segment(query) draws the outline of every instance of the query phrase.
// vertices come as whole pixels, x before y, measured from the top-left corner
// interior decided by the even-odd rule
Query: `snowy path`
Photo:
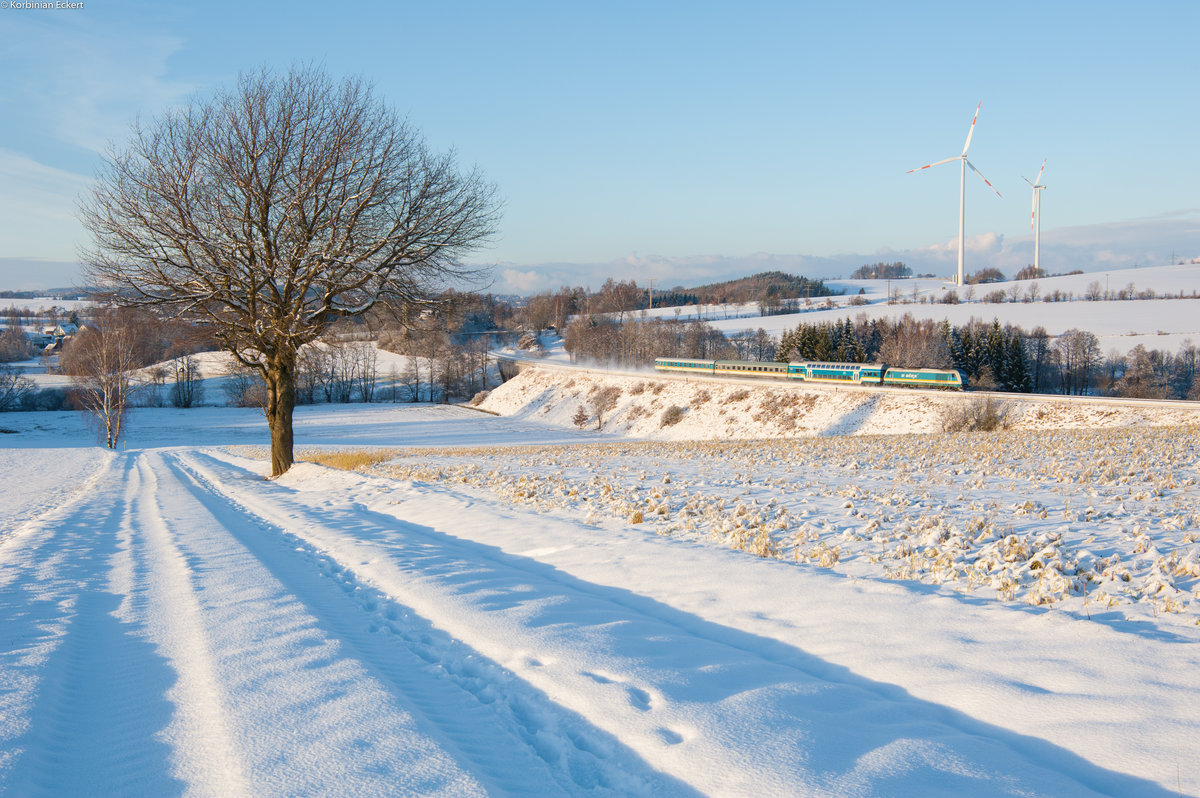
[[[795,795],[1171,795],[1172,772],[1149,781],[1067,750],[1014,723],[999,726],[807,651],[804,643],[721,623],[700,609],[712,578],[753,576],[763,564],[729,552],[704,552],[689,562],[748,563],[700,573],[692,594],[653,590],[645,555],[679,542],[628,545],[629,559],[579,529],[428,490],[301,466],[278,483],[262,481],[257,463],[214,450],[174,449],[123,453],[50,503],[24,510],[20,526],[0,544],[0,793],[8,795]],[[489,525],[517,539],[540,524],[546,547],[504,547],[487,538]],[[574,545],[571,563],[602,556],[608,565],[586,573],[555,560]],[[984,703],[997,694],[981,684]]]

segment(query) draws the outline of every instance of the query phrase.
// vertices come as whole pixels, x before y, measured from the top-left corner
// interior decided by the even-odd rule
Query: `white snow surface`
[[[1175,353],[1185,341],[1200,345],[1200,264],[1189,264],[1118,270],[1038,279],[1034,281],[1010,281],[961,287],[938,280],[918,278],[895,280],[828,280],[825,284],[846,294],[831,298],[834,308],[824,308],[825,299],[813,299],[811,306],[796,314],[760,316],[757,303],[657,308],[647,312],[647,317],[687,320],[701,318],[727,334],[760,328],[776,337],[802,323],[815,324],[863,317],[897,319],[909,314],[918,319],[947,320],[959,326],[973,319],[1017,325],[1028,331],[1042,325],[1052,337],[1074,328],[1089,331],[1098,337],[1102,353],[1126,354],[1137,345]],[[1152,290],[1158,299],[1086,300],[1090,285],[1099,285],[1102,295],[1132,289],[1131,296]],[[988,302],[983,298],[996,291],[1008,293],[1015,285],[1022,301]],[[940,301],[949,290],[957,293],[961,304],[944,304]],[[1072,301],[1044,302],[1044,297],[1057,291]],[[1030,287],[1036,283],[1039,295],[1036,301],[1026,301]],[[862,289],[865,305],[849,305]],[[889,289],[898,293],[899,302],[887,303]]]
[[[5,414],[0,423],[0,795],[723,795],[1200,795],[1200,638],[1196,602],[1199,464],[1194,427],[1005,434],[1018,437],[914,436],[826,438],[806,453],[791,441],[708,444],[613,440],[612,435],[450,406],[307,406],[296,413],[299,450],[388,448],[384,461],[367,475],[301,462],[279,480],[264,480],[266,428],[257,411],[223,408],[134,410],[124,450],[102,451],[75,413]],[[949,576],[967,554],[1015,579],[1022,597],[1101,558],[1113,562],[1092,588],[1112,601],[1071,591],[1045,603],[998,599],[990,585]],[[946,571],[908,563],[908,575],[883,574],[880,529],[949,558]],[[736,542],[747,517],[787,547],[763,558]],[[845,558],[823,568],[808,550],[836,540]],[[1009,539],[1045,547],[1017,562],[1004,557]],[[661,523],[625,516],[634,499],[648,516],[666,506]],[[1153,572],[1170,583],[1151,593],[1142,576]]]

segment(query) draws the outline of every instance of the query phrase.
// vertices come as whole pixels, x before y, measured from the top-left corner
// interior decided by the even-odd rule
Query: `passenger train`
[[[655,358],[655,370],[721,376],[761,377],[796,380],[817,383],[877,385],[963,390],[966,383],[965,375],[957,370],[893,368],[883,364],[792,362],[787,363],[732,360],[704,360],[680,358]]]

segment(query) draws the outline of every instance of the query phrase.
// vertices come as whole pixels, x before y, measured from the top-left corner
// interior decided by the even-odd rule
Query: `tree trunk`
[[[267,404],[265,410],[271,435],[271,477],[279,477],[293,465],[293,414],[295,403],[296,355],[292,353],[288,355],[280,355],[268,362],[265,377],[267,385]]]

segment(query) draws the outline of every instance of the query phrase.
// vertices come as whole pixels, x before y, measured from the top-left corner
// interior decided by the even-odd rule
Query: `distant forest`
[[[621,319],[625,314],[653,307],[658,308],[760,302],[760,315],[797,311],[802,301],[832,296],[842,293],[829,288],[820,280],[773,271],[733,280],[708,284],[692,288],[675,287],[651,292],[648,285],[639,285],[633,281],[616,281],[609,278],[597,292],[581,287],[564,287],[554,292],[545,292],[529,298],[522,315],[531,329],[543,329],[552,326],[560,330],[565,329],[568,319],[575,315],[615,314]]]
[[[912,270],[902,262],[898,261],[893,263],[878,262],[874,264],[865,264],[851,274],[851,279],[900,279],[912,277]]]
[[[659,307],[671,307],[687,305],[744,303],[757,301],[769,303],[778,300],[825,297],[842,293],[828,288],[823,281],[776,271],[770,271],[732,280],[708,284],[689,289],[678,287],[654,293],[654,306]]]

